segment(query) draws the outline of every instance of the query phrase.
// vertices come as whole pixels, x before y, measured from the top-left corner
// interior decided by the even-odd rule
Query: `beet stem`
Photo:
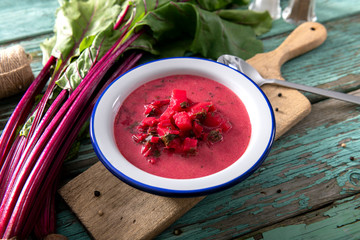
[[[49,77],[50,69],[56,61],[56,58],[52,56],[47,62],[42,70],[37,77],[33,82],[25,93],[17,106],[12,114],[5,127],[0,138],[0,168],[2,167],[15,135],[18,128],[25,120],[30,111],[35,100],[35,96],[41,92],[45,85]]]
[[[115,61],[124,51],[142,32],[134,34],[126,41],[119,46],[122,39],[116,44],[105,55],[91,70],[58,112],[45,130],[28,156],[26,161],[20,173],[20,177],[16,179],[10,192],[6,194],[7,198],[5,203],[1,207],[2,214],[0,221],[0,236],[7,237],[12,237],[14,227],[18,219],[22,223],[30,208],[32,202],[51,164],[51,163],[63,142],[67,140],[66,136],[73,128],[74,121],[79,115],[92,95],[94,90],[100,81]],[[29,178],[24,175],[30,172]]]

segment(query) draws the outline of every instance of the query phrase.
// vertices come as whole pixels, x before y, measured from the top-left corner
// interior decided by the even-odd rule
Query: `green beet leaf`
[[[145,15],[143,20],[136,26],[148,26],[151,30],[152,37],[156,39],[156,44],[152,47],[160,53],[160,57],[182,56],[188,52],[200,55],[207,58],[217,59],[221,54],[231,54],[236,55],[242,58],[247,59],[258,53],[263,51],[262,42],[256,38],[254,31],[251,27],[231,22],[223,19],[215,13],[204,10],[193,4],[189,3],[177,3],[171,2]]]
[[[71,62],[66,70],[56,82],[58,86],[64,89],[74,90],[84,78],[95,61],[100,59],[113,45],[120,36],[122,32],[113,29],[116,20],[118,15],[112,15],[112,22],[109,18],[99,19],[96,25],[101,26],[98,30],[95,35],[91,35],[86,37],[80,42],[78,51],[76,51],[79,55],[76,54],[71,57]],[[132,33],[135,24],[143,18],[146,12],[150,11],[155,8],[169,2],[169,0],[157,1],[148,1],[125,1],[121,6],[117,4],[116,9],[125,9],[126,4],[130,4],[131,8],[128,12],[127,17],[129,24],[128,36]],[[152,54],[159,54],[152,46],[154,41],[151,37],[143,35],[128,49],[141,49],[151,53]],[[91,15],[83,17],[90,18]],[[91,4],[89,5],[93,6],[96,4]],[[120,13],[120,10],[115,12]],[[96,0],[90,0],[94,2]]]
[[[120,35],[120,31],[113,31],[113,24],[109,24],[106,29],[94,36],[90,36],[84,39],[80,44],[80,48],[83,47],[80,51],[81,52],[79,56],[74,56],[71,63],[69,65],[66,70],[56,82],[58,86],[64,89],[74,90],[80,83],[85,77],[88,72],[95,62],[103,56],[106,52],[116,41]]]
[[[258,35],[258,36],[267,32],[271,29],[272,25],[272,19],[268,11],[261,12],[257,12],[248,10],[236,9],[223,9],[216,12],[222,18],[229,21],[242,25],[251,26],[254,30],[256,35]]]
[[[235,4],[240,6],[247,5],[249,4],[250,0],[193,0],[195,1],[190,1],[190,2],[198,4],[199,7],[206,10],[211,11],[222,9]]]
[[[109,24],[113,23],[116,19],[120,11],[120,6],[118,5],[116,0],[102,0],[80,1],[73,0],[71,1],[62,1],[61,6],[57,9],[55,25],[54,29],[55,35],[53,38],[44,41],[41,45],[43,53],[43,62],[47,61],[50,55],[52,55],[65,62],[72,56],[80,54],[79,46],[83,39],[89,36],[93,36],[107,28]]]

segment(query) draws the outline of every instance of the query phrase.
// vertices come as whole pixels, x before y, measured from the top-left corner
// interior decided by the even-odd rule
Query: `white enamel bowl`
[[[144,191],[159,195],[177,197],[188,197],[204,195],[220,191],[235,185],[251,175],[262,163],[268,154],[273,143],[275,132],[275,124],[274,115],[270,104],[266,96],[256,84],[243,74],[223,64],[208,60],[183,57],[185,58],[172,58],[155,61],[140,66],[126,73],[113,82],[102,94],[95,106],[91,117],[90,130],[93,147],[98,157],[108,170],[121,180],[134,187]],[[146,82],[162,77],[177,74],[186,74],[202,76],[216,81],[228,87],[242,100],[249,114],[252,130],[250,141],[245,153],[232,165],[221,171],[208,176],[191,179],[173,179],[156,176],[139,169],[127,161],[119,151],[115,142],[113,127],[114,119],[122,103],[130,93]]]

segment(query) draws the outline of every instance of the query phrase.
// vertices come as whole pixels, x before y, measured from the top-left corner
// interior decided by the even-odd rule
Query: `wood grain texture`
[[[95,239],[151,239],[163,231],[168,226],[199,202],[204,197],[192,198],[170,198],[157,196],[140,191],[133,188],[124,183],[111,174],[101,163],[97,163],[89,169],[60,189],[60,194],[73,210]],[[93,191],[99,191],[100,196],[95,196]]]
[[[267,66],[267,68],[261,66],[261,69],[266,69],[272,75],[281,73],[280,69],[283,64],[288,61],[307,52],[316,48],[322,44],[326,40],[327,36],[327,32],[325,27],[321,24],[316,22],[308,22],[300,25],[290,33],[288,37],[275,49],[269,52],[263,53],[251,59],[251,60],[261,62],[262,64]],[[264,61],[265,58],[268,61]]]
[[[358,217],[360,214],[360,195],[359,194],[339,200],[320,209],[315,210],[306,214],[290,219],[284,221],[257,231],[245,236],[241,237],[241,239],[252,240],[257,240],[261,239],[268,240],[291,239],[355,239],[353,240],[360,239],[360,222]]]

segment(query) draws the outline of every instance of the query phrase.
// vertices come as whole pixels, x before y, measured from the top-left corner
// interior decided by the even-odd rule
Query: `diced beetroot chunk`
[[[229,131],[232,127],[232,124],[228,121],[226,121],[222,123],[220,127],[221,127],[222,131],[225,132]]]
[[[182,131],[187,131],[192,129],[192,123],[190,118],[187,112],[179,112],[175,114],[174,114],[173,118],[175,122],[175,125]]]
[[[157,115],[161,114],[161,107],[165,106],[165,105],[169,104],[170,100],[168,99],[164,99],[166,100],[159,100],[151,102],[151,103],[144,106],[145,108],[145,110],[144,115],[146,116],[153,115]]]
[[[172,94],[170,100],[169,108],[170,108],[176,111],[180,111],[185,110],[188,105],[188,101],[185,90],[174,89],[172,92]]]
[[[232,127],[231,123],[219,112],[216,109],[212,102],[203,102],[195,103],[188,99],[184,90],[174,89],[170,99],[152,101],[150,104],[145,105],[145,117],[136,128],[137,133],[132,136],[135,142],[142,144],[141,154],[151,163],[155,163],[156,158],[161,153],[158,151],[167,149],[169,151],[180,154],[191,155],[197,152],[198,144],[199,140],[205,141],[209,144],[214,144],[223,140],[223,133],[229,131]]]
[[[181,97],[185,98],[186,96],[186,92],[187,91],[178,89],[174,89],[173,88],[171,97],[174,98],[181,98]]]
[[[183,142],[183,151],[186,152],[193,152],[197,150],[197,145],[198,141],[197,139],[189,138],[185,138]]]
[[[171,122],[170,119],[164,119],[159,122],[157,126],[157,131],[159,136],[163,136],[167,134],[178,134],[178,132]]]
[[[150,142],[153,143],[158,143],[160,139],[159,137],[152,136]]]
[[[175,111],[171,108],[169,107],[161,114],[160,119],[161,120],[171,119],[175,113]]]
[[[211,107],[212,109],[213,104],[210,102],[199,102],[201,103],[197,103],[190,107],[190,116],[195,116],[195,117],[199,115],[201,116],[205,116],[208,112]]]
[[[196,137],[197,138],[201,138],[203,133],[203,127],[197,122],[199,121],[194,121],[193,131]]]
[[[183,149],[182,146],[180,138],[174,138],[172,141],[171,140],[167,146],[167,148],[173,149],[176,153],[181,153]]]
[[[175,129],[170,129],[168,133],[170,134],[179,135],[180,133],[180,131]]]
[[[158,124],[158,119],[157,119],[154,117],[147,117],[143,119],[141,123],[141,125],[146,126],[156,126],[157,122]]]
[[[158,125],[157,130],[159,136],[163,136],[167,134],[168,133],[168,129],[161,127],[159,127]]]
[[[216,109],[215,105],[211,103],[210,107],[209,105],[209,110],[208,111],[210,112],[214,112]]]
[[[158,124],[158,127],[162,127],[166,128],[169,127],[173,128],[174,126],[172,124],[170,119],[163,119],[165,120],[160,120]]]
[[[150,114],[155,113],[153,112],[157,110],[156,109],[152,104],[148,104],[144,106],[145,108],[144,115],[147,116]]]
[[[203,122],[204,125],[210,127],[218,127],[225,121],[222,116],[219,112],[208,112],[205,119]]]
[[[170,100],[168,99],[163,100],[153,101],[151,104],[156,107],[161,107],[166,105],[169,104]]]

